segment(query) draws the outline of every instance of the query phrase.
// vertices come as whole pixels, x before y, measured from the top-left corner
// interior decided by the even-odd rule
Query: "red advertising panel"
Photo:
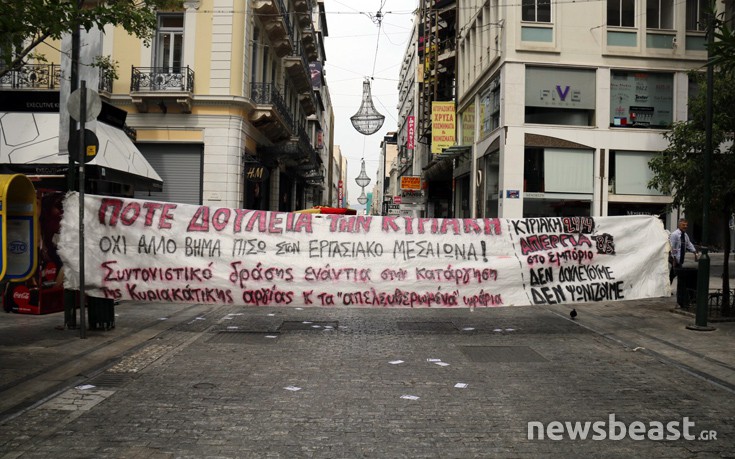
[[[407,121],[407,143],[406,147],[411,150],[415,148],[415,116],[408,116]]]

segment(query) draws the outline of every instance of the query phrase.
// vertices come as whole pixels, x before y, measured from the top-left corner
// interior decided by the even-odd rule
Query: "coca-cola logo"
[[[13,291],[12,297],[14,302],[20,307],[27,307],[29,303],[30,299],[30,291],[25,285],[20,285],[15,287]]]
[[[45,267],[43,274],[43,277],[45,281],[50,282],[54,281],[56,278],[57,272],[57,268],[54,262],[48,262]]]

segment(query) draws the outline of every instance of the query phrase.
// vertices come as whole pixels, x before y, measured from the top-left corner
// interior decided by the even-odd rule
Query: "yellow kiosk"
[[[2,243],[0,247],[0,281],[24,281],[33,275],[38,262],[38,222],[37,205],[35,189],[29,178],[21,173],[11,175],[0,175],[0,231]]]
[[[6,312],[15,312],[36,314],[40,313],[39,302],[39,290],[35,277],[39,257],[38,242],[39,227],[38,222],[37,201],[35,189],[29,178],[21,173],[11,175],[0,175],[0,282],[7,283],[3,296],[3,307]]]

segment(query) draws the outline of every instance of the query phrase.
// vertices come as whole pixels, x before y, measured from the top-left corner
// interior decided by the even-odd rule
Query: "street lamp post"
[[[80,51],[81,45],[80,28],[77,24],[73,29],[71,35],[71,52],[70,75],[69,85],[70,89],[69,94],[70,94],[79,88],[79,69]],[[67,187],[68,191],[74,191],[77,185],[76,174],[76,169],[74,161],[74,152],[68,151],[68,164]],[[69,126],[69,138],[73,137],[77,128],[75,120],[70,119]]]
[[[703,173],[704,177],[702,197],[703,201],[702,214],[702,248],[698,266],[697,289],[697,302],[695,324],[687,326],[688,329],[699,331],[710,331],[716,328],[707,325],[708,311],[710,265],[710,258],[708,254],[708,247],[709,231],[708,227],[710,198],[711,162],[713,147],[712,131],[713,113],[713,68],[708,52],[708,59],[706,77],[705,143],[703,163]],[[712,9],[709,13],[707,30],[708,42],[708,51],[712,47],[714,40],[714,22],[715,8],[713,2]]]

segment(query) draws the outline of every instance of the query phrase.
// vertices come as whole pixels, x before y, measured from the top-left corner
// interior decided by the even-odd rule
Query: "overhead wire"
[[[385,42],[380,42],[384,38],[380,36],[385,34],[385,38],[391,46],[396,47],[396,42],[392,40],[387,31],[387,26],[391,24],[384,22],[386,0],[381,0],[378,10],[372,13],[363,14],[372,21],[377,27],[377,32],[375,36],[374,58],[370,72],[367,76],[363,73],[363,79],[367,78],[372,81],[383,80],[393,83],[400,80],[397,78],[382,78],[377,76],[389,69],[378,69],[377,64],[378,57]],[[378,159],[366,159],[365,157],[368,141],[367,136],[363,136],[362,149],[360,156],[342,153],[344,157],[353,161],[357,161],[358,172],[362,169],[361,164],[369,163],[374,166],[382,164],[382,160]],[[382,95],[388,96],[392,94],[371,94],[372,99],[385,110],[395,123],[397,123],[394,115],[388,110],[383,102],[379,97]],[[354,74],[359,74],[354,69],[341,67],[330,62],[330,67]],[[357,78],[347,78],[339,80],[330,80],[330,82],[335,83],[340,81],[357,80]],[[389,66],[389,68],[394,68],[400,64]],[[337,3],[342,4],[340,1],[334,1]],[[352,180],[349,184],[353,185]],[[359,187],[357,192],[359,195]]]
[[[389,43],[390,43],[395,46],[403,45],[407,43],[410,39],[411,38],[410,36],[406,37],[405,41],[402,43],[394,43],[390,38],[384,29],[382,30],[384,36],[385,36]],[[405,36],[405,33],[401,34],[401,35]]]
[[[377,100],[384,109],[393,120],[398,124],[398,120],[394,117],[390,111],[376,95],[373,99]]]
[[[384,7],[387,0],[382,0],[379,8],[375,15],[368,14],[368,17],[378,26],[378,30],[373,64],[372,71],[370,77],[371,80],[374,80],[375,72],[379,50],[381,32],[383,19],[383,15],[382,10]],[[362,160],[364,165],[364,157],[366,141],[367,136],[363,136]]]
[[[371,75],[371,79],[374,77],[378,54],[379,49],[380,35],[380,26],[379,24],[378,37],[376,43],[375,53],[374,58],[373,66]]]
[[[325,11],[324,13],[328,15],[367,15],[369,18],[373,13],[366,11],[361,11],[336,0],[331,0],[353,11]],[[192,12],[195,14],[244,14],[249,10],[235,9],[228,9],[223,8],[219,9],[199,9]],[[380,11],[383,16],[388,15],[412,15],[416,14],[416,9],[404,10],[381,11],[386,2],[383,0]],[[560,4],[577,4],[603,2],[609,0],[548,0],[549,3]],[[493,4],[493,7],[504,8],[525,6],[525,0]],[[479,7],[473,6],[458,6],[452,7],[457,10],[477,11]],[[264,17],[271,16],[280,16],[283,14],[277,13],[256,13],[249,11],[254,16]]]
[[[382,9],[385,5],[386,0],[382,0],[380,7],[374,16],[370,15],[369,16],[373,22],[377,24],[378,29],[375,52],[373,66],[371,75],[371,79],[374,77],[378,54],[379,50],[380,40],[380,35],[382,28],[383,16]]]

